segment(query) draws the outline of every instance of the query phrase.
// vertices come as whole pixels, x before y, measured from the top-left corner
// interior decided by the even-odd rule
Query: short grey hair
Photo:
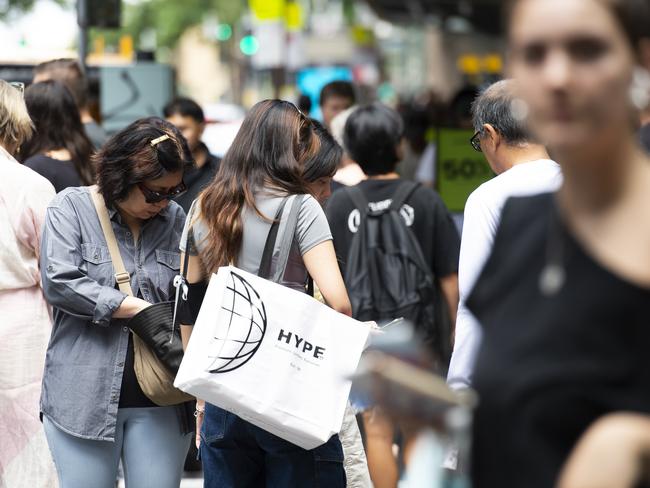
[[[505,140],[508,145],[517,145],[535,142],[528,130],[524,119],[513,112],[513,103],[516,99],[513,93],[514,80],[501,80],[487,87],[475,100],[472,105],[473,126],[476,132],[483,133],[485,124],[490,124]]]

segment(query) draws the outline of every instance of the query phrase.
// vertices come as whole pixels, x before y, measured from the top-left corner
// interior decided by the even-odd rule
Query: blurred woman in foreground
[[[650,162],[637,145],[634,120],[648,102],[648,75],[638,63],[650,56],[650,8],[647,0],[517,0],[510,2],[509,25],[511,72],[522,88],[521,99],[513,108],[518,116],[528,116],[530,126],[561,166],[566,181],[558,193],[510,200],[505,206],[492,254],[467,304],[484,327],[483,345],[476,364],[475,385],[482,399],[475,418],[473,475],[476,487],[553,487],[557,483],[566,488],[632,486],[641,471],[643,448],[650,446],[650,363],[647,358],[650,341]],[[584,434],[574,457],[569,455]]]

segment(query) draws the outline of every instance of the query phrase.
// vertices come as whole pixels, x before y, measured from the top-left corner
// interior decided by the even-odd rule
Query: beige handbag
[[[144,341],[133,332],[134,358],[134,369],[139,384],[143,392],[151,401],[160,406],[166,406],[178,404],[188,401],[193,400],[193,397],[173,387],[173,383],[175,376],[161,361]],[[91,187],[91,194],[111,257],[115,272],[115,277],[120,291],[133,297],[133,293],[130,283],[130,276],[124,265],[103,197],[98,192],[96,187]]]

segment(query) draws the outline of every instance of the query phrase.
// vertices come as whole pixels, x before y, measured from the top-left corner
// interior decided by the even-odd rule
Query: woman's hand
[[[198,450],[200,448],[200,444],[201,436],[200,438],[202,424],[203,424],[205,413],[205,401],[203,400],[197,399],[196,404],[196,409],[195,414],[196,420],[195,443]]]
[[[123,301],[120,306],[113,314],[113,318],[120,319],[126,319],[131,318],[136,315],[141,311],[152,305],[148,302],[139,298],[131,296],[127,296]]]
[[[631,488],[641,479],[648,476],[644,462],[650,452],[650,417],[638,414],[617,413],[605,416],[595,422],[583,435],[574,448],[561,473],[557,488]]]

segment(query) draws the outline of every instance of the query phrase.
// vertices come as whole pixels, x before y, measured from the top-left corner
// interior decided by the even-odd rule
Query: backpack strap
[[[419,182],[406,181],[402,181],[393,196],[391,204],[388,210],[394,210],[399,212],[404,204],[410,197],[420,186]]]
[[[355,207],[360,211],[362,216],[368,212],[368,201],[363,191],[358,186],[345,187],[344,191],[345,191],[352,201]]]

